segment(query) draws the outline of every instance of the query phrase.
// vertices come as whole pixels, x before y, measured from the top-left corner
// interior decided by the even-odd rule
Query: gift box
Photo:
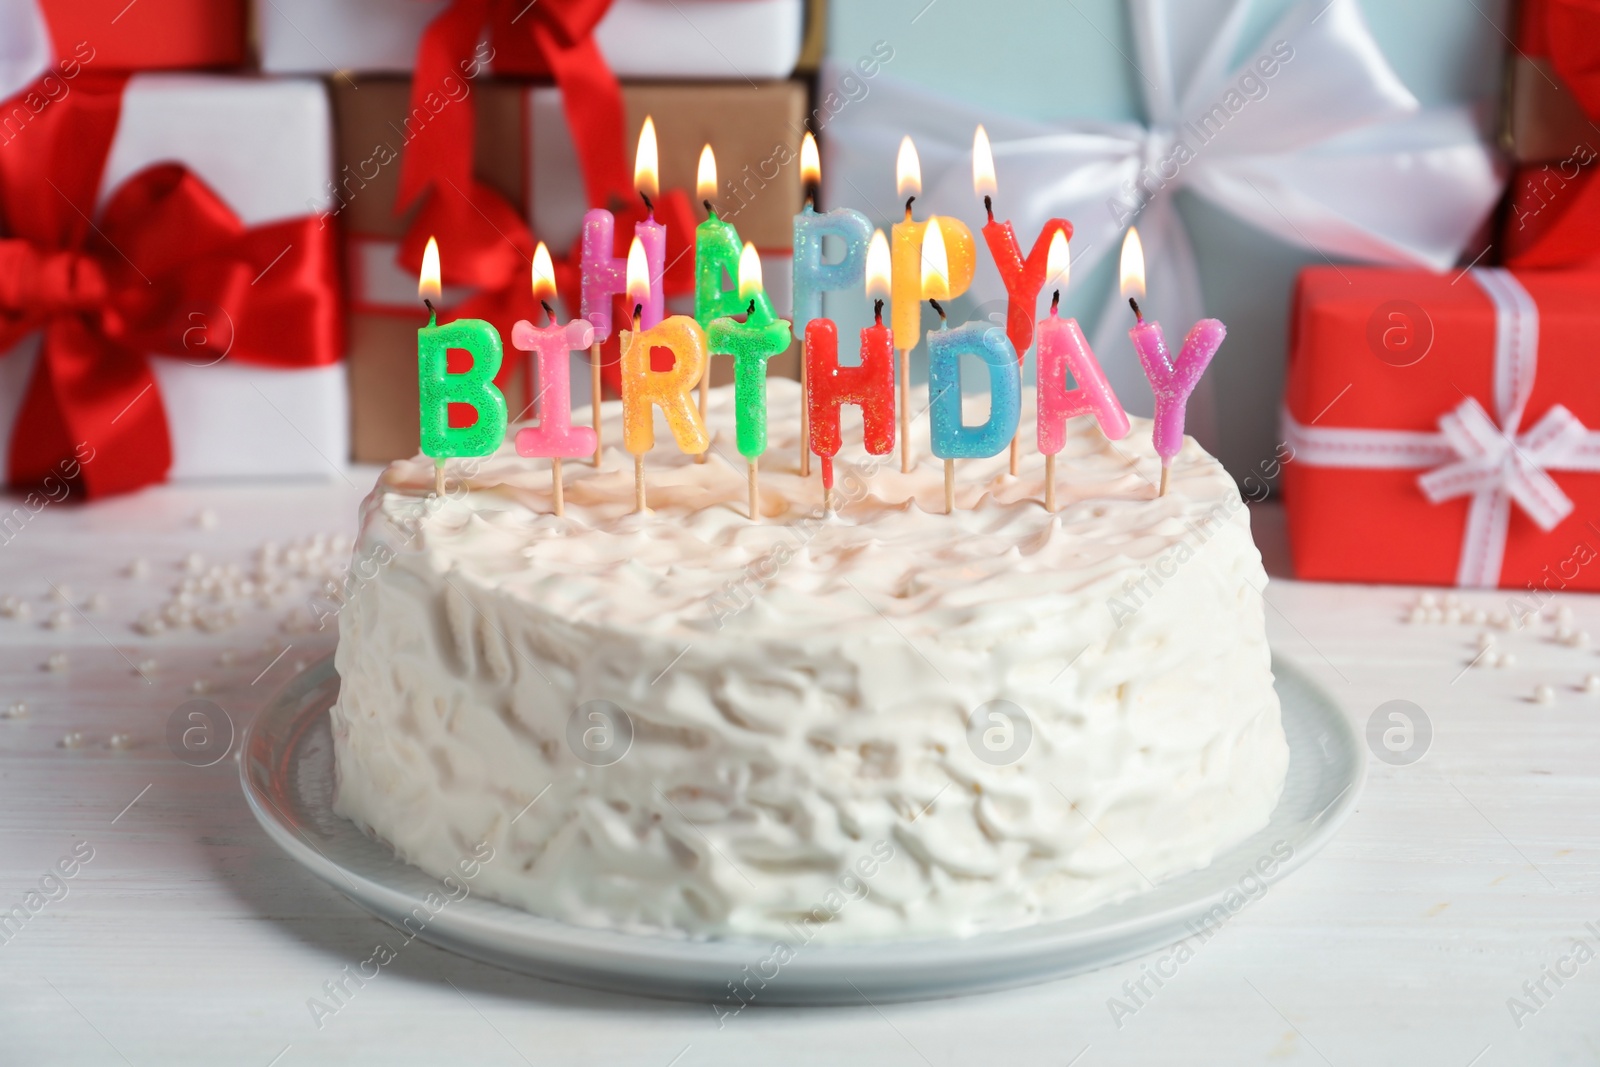
[[[1241,479],[1275,454],[1293,278],[1303,266],[1350,260],[1443,268],[1479,255],[1478,231],[1499,200],[1504,180],[1478,117],[1498,105],[1504,41],[1491,19],[1454,0],[1362,5],[1354,0],[1282,0],[1252,5],[1246,18],[1227,0],[1085,0],[1066,13],[1071,32],[1050,32],[1060,20],[1057,4],[1028,0],[962,13],[938,4],[908,26],[924,4],[836,4],[830,12],[829,59],[816,97],[826,205],[856,207],[882,226],[902,217],[894,167],[900,137],[911,134],[921,157],[924,189],[913,210],[959,217],[975,232],[986,217],[970,181],[973,128],[983,122],[993,143],[997,170],[996,219],[1011,219],[1025,250],[1052,216],[1074,223],[1072,285],[1063,295],[1062,314],[1079,318],[1120,400],[1133,413],[1149,415],[1154,403],[1127,337],[1132,315],[1117,289],[1118,251],[1129,224],[1138,224],[1150,273],[1143,305],[1172,338],[1206,315],[1226,321],[1229,336],[1189,405],[1189,431]],[[952,304],[954,319],[1006,314],[1005,288],[980,242],[977,276],[968,294]],[[844,332],[870,322],[871,307],[856,294],[829,294],[824,307]],[[1029,71],[1027,78],[997,76],[1000,69]],[[923,376],[920,353],[913,353],[913,377]],[[980,54],[1004,57],[994,63],[972,62]]]
[[[1564,160],[1597,141],[1594,121],[1600,118],[1600,8],[1580,0],[1524,0],[1518,12],[1515,47],[1508,66],[1502,140],[1511,157],[1521,163],[1544,163]]]
[[[1508,208],[1500,238],[1504,263],[1515,268],[1600,267],[1600,181],[1595,180],[1600,171],[1595,150],[1584,147],[1560,163],[1518,166],[1512,180]]]
[[[245,0],[85,0],[11,0],[0,5],[0,96],[6,98],[59,63],[78,63],[95,70],[120,72],[237,67],[245,61]]]
[[[132,489],[165,478],[325,475],[348,455],[347,400],[340,331],[337,250],[320,218],[330,171],[331,124],[326,89],[316,80],[257,81],[198,75],[109,76],[89,71],[0,149],[0,394],[0,457],[14,486],[69,472],[90,496]]]
[[[414,270],[401,265],[403,247],[418,231],[417,208],[395,214],[412,83],[400,79],[362,78],[352,84],[332,83],[341,165],[330,221],[336,218],[346,236],[350,294],[348,362],[351,382],[353,453],[357,461],[379,462],[416,453],[418,437],[415,331],[422,322]],[[725,190],[723,213],[761,252],[766,286],[781,314],[788,310],[793,216],[803,197],[795,158],[805,112],[805,89],[797,82],[770,82],[749,86],[659,84],[623,86],[626,139],[632,145],[647,113],[657,126],[663,190],[694,190],[698,155],[705,142],[713,144]],[[557,259],[562,314],[576,314],[577,294],[572,252],[588,203],[561,96],[553,87],[485,78],[472,84],[475,130],[473,175],[523,218],[498,221],[491,235],[500,246],[544,239]],[[693,227],[703,216],[678,197],[682,211],[669,220],[669,258],[681,253],[676,268],[692,267]],[[447,308],[462,309],[482,288],[448,285],[459,244],[440,236]],[[505,284],[526,298],[528,262],[516,254],[504,258]],[[510,359],[506,385],[513,414],[526,405],[521,359]],[[590,403],[590,373],[584,356],[574,355],[573,404]],[[770,373],[796,375],[799,363],[792,353],[771,360]],[[693,311],[686,285],[668,299],[669,311]],[[487,314],[506,337],[517,315],[499,311]],[[728,360],[713,360],[713,381],[732,380]],[[631,234],[631,226],[618,225],[619,242]]]
[[[727,79],[741,81],[786,78],[793,72],[801,52],[804,30],[804,0],[616,0],[608,5],[602,0],[544,0],[536,7],[525,0],[495,3],[489,44],[494,56],[490,66],[499,74],[549,74],[541,59],[528,47],[529,27],[545,17],[560,19],[571,10],[583,18],[591,8],[603,13],[592,29],[598,50],[617,77],[640,79]],[[412,71],[423,30],[449,6],[449,0],[275,0],[255,6],[261,68],[276,73],[328,72],[401,73]]]
[[[1294,570],[1301,579],[1540,589],[1600,590],[1600,524],[1600,420],[1600,399],[1587,353],[1600,322],[1600,272],[1514,272],[1493,268],[1447,274],[1392,269],[1313,267],[1299,275],[1279,461]]]

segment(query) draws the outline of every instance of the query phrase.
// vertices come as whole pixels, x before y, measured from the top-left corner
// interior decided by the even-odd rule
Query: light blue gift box
[[[818,98],[826,172],[828,127],[874,90],[877,78],[898,79],[1001,115],[1038,120],[1145,121],[1129,10],[1115,0],[832,0],[829,15],[828,70]],[[1182,189],[1176,202],[1196,252],[1205,312],[1227,323],[1228,339],[1208,374],[1215,415],[1210,426],[1191,418],[1191,430],[1241,479],[1278,453],[1278,418],[1288,343],[1291,286],[1299,270],[1308,264],[1354,261],[1287,243]],[[1360,7],[1388,64],[1425,108],[1472,105],[1487,141],[1498,96],[1508,18],[1505,0],[1362,0]],[[868,183],[857,176],[848,189],[830,182],[828,206],[856,206],[886,230],[900,215],[892,149]],[[1062,310],[1079,318],[1092,337],[1115,277],[1117,255],[1109,254],[1071,285]],[[1255,0],[1248,9],[1239,62],[1257,51],[1270,28],[1293,6],[1292,0]],[[833,293],[824,306],[848,337],[869,318],[863,296]],[[1118,390],[1130,412],[1149,414],[1149,390],[1124,384]],[[999,311],[968,297],[953,302],[952,322]],[[871,77],[862,77],[859,61],[882,53],[885,42],[894,53]],[[984,216],[976,197],[961,218],[976,231]],[[1165,321],[1169,342],[1176,343],[1191,324]],[[1000,160],[1000,217],[1005,217],[1006,167]],[[1475,238],[1462,251],[1463,262],[1482,251],[1486,243]],[[980,269],[994,270],[980,236]],[[1152,288],[1149,302],[1159,316],[1161,295]],[[1109,371],[1117,357],[1096,348]],[[1025,253],[1035,234],[1018,232]],[[925,360],[917,362],[914,378],[925,379]]]

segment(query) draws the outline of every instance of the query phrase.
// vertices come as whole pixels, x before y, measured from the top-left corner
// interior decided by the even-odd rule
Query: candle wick
[[[1051,308],[1051,314],[1053,315],[1057,314],[1060,300],[1060,292],[1058,288],[1053,293]]]
[[[994,219],[991,196],[986,194],[983,198],[983,200],[989,222],[992,223]]]
[[[882,312],[884,304],[884,300],[878,298],[875,302],[874,312],[876,325],[882,326]]]
[[[643,190],[639,190],[639,194],[646,207],[648,213],[653,217],[653,204],[651,198]]]
[[[709,218],[713,219],[717,218],[716,210],[713,205],[711,199],[707,198],[702,201]]]
[[[641,329],[642,323],[642,304],[635,304],[632,317],[634,331],[637,332]]]
[[[908,222],[912,219],[912,206],[916,196],[914,195],[907,198],[905,206],[905,217]]]
[[[547,315],[550,325],[556,324],[556,314],[551,306],[547,301],[541,300],[540,303]]]
[[[436,316],[437,313],[430,299],[424,298],[423,302],[430,314]]]
[[[947,323],[947,318],[945,310],[943,309],[938,300],[930,298],[929,303],[938,314],[942,324]]]
[[[807,182],[805,192],[805,204],[815,212],[818,198],[818,187],[816,183],[812,182]]]
[[[1143,320],[1142,313],[1138,304],[1135,298],[1129,297],[1129,303],[1136,316],[1137,323],[1142,324]]]
[[[747,316],[753,316],[755,311],[756,303],[755,299],[751,298],[746,312]]]

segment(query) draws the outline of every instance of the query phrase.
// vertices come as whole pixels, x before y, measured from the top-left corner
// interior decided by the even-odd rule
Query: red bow
[[[401,244],[397,262],[410,273],[417,272],[429,236],[438,238],[445,283],[478,288],[478,294],[453,310],[456,317],[484,318],[507,336],[517,318],[539,321],[528,275],[536,241],[520,212],[495,190],[474,177],[475,111],[473,96],[447,92],[451,86],[476,73],[474,52],[486,27],[492,29],[496,64],[523,73],[550,73],[560,89],[567,121],[576,146],[588,203],[617,211],[617,255],[624,255],[643,210],[632,190],[625,155],[622,92],[591,34],[611,3],[603,0],[456,0],[427,27],[420,45],[412,89],[412,108],[425,107],[430,94],[444,94],[458,100],[418,131],[404,155],[395,211],[402,213],[421,197],[422,203]],[[656,203],[656,217],[668,227],[666,293],[675,294],[693,291],[693,214],[682,190],[669,190]],[[558,289],[574,307],[579,293],[577,242],[566,256],[553,255]],[[619,388],[613,352],[604,369],[608,384]],[[500,378],[502,388],[514,362],[507,359]],[[606,345],[616,348],[616,332]]]
[[[325,365],[339,360],[342,342],[331,235],[312,217],[247,228],[221,199],[180,164],[155,165],[125,181],[93,222],[103,170],[119,120],[125,77],[87,76],[70,93],[41,112],[23,135],[0,147],[0,214],[6,238],[0,240],[0,354],[12,348],[27,334],[43,330],[43,344],[10,441],[9,479],[13,485],[37,484],[85,442],[98,458],[80,469],[84,492],[91,497],[126,491],[163,480],[172,459],[165,410],[146,354],[153,353],[209,363],[222,359],[283,368]]]
[[[1600,0],[1545,0],[1526,4],[1522,36],[1529,51],[1536,55],[1548,53],[1552,66],[1571,91],[1591,120],[1600,121]]]

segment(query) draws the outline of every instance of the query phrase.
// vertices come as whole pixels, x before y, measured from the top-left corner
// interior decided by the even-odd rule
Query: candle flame
[[[546,244],[541,241],[537,245],[532,262],[531,277],[533,298],[537,301],[554,300],[557,293],[553,263]]]
[[[980,124],[976,129],[974,137],[972,162],[973,170],[973,183],[975,194],[980,197],[997,195],[997,186],[994,162],[990,141],[984,126]]]
[[[647,116],[639,135],[634,176],[634,184],[636,191],[653,200],[657,198],[659,189],[659,161],[656,130],[651,116]]]
[[[888,298],[891,290],[891,255],[888,243],[882,230],[876,228],[869,244],[866,259],[866,293],[868,298]]]
[[[1121,293],[1123,297],[1142,297],[1146,296],[1145,277],[1145,264],[1141,241],[1136,227],[1130,227],[1123,244],[1120,261]]]
[[[1070,274],[1070,258],[1068,240],[1063,230],[1058,228],[1053,234],[1047,255],[1047,263],[1044,290],[1064,290],[1068,287]]]
[[[699,158],[697,173],[697,195],[702,200],[712,200],[716,196],[718,184],[717,166],[712,148],[708,142],[703,148]]]
[[[441,269],[438,245],[436,239],[430,236],[424,252],[418,286],[419,299],[438,301],[441,294]]]
[[[908,197],[920,195],[922,186],[921,179],[920,161],[911,138],[907,135],[902,139],[897,158],[896,170],[898,197],[903,200]]]
[[[802,183],[812,186],[820,185],[820,160],[817,145],[813,134],[807,130],[803,139],[800,154],[800,166]]]
[[[632,240],[626,263],[626,291],[631,313],[631,305],[641,305],[650,301],[651,287],[648,261],[642,243],[636,235]]]
[[[921,250],[922,271],[921,275],[922,295],[923,299],[948,300],[950,296],[948,280],[949,274],[947,252],[938,218],[931,218],[925,228]]]
[[[760,258],[753,244],[746,241],[741,252],[738,269],[740,301],[748,302],[757,295],[763,292],[763,282]]]

